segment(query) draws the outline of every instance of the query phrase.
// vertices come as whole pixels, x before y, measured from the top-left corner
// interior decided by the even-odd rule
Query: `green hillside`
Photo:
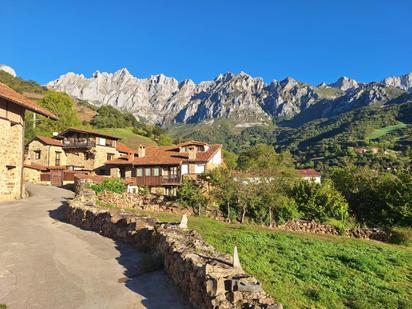
[[[121,138],[121,142],[134,149],[137,149],[140,144],[147,145],[156,145],[156,142],[149,138],[144,136],[133,133],[133,128],[128,127],[130,128],[106,128],[94,129],[97,131],[106,134],[112,135]]]
[[[380,138],[389,133],[395,130],[400,129],[407,127],[407,125],[406,124],[402,122],[398,122],[397,124],[384,127],[383,128],[375,129],[369,134],[365,137],[368,139],[375,139]]]

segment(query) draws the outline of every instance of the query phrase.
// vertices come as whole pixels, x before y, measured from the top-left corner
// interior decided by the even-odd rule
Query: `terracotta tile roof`
[[[18,105],[24,107],[24,108],[52,119],[57,120],[58,118],[57,116],[46,109],[38,105],[21,94],[20,94],[12,89],[6,85],[2,83],[0,83],[0,97],[6,99],[6,100]]]
[[[93,135],[98,136],[104,137],[116,140],[120,140],[121,138],[114,136],[106,134],[96,131],[92,130],[88,130],[71,127],[58,134],[60,135],[58,136],[64,136],[66,133],[71,132],[75,132],[89,134]]]
[[[60,146],[62,146],[62,144],[61,140],[58,140],[50,137],[40,136],[38,135],[32,140],[36,139],[42,142],[47,145]]]
[[[194,140],[191,140],[187,141],[177,144],[178,147],[186,146],[190,145],[194,145],[203,146],[207,145],[207,143],[199,141]]]
[[[38,170],[42,171],[53,170],[65,170],[66,168],[66,166],[48,166],[32,163],[30,164],[24,164],[24,167]]]
[[[117,142],[116,150],[122,153],[136,152],[136,150],[131,149],[131,148],[124,144],[119,142]]]
[[[119,165],[180,165],[185,162],[200,162],[205,163],[212,159],[216,152],[221,149],[222,145],[220,144],[212,144],[214,145],[209,145],[209,149],[205,152],[197,152],[197,156],[195,160],[189,160],[189,156],[188,152],[179,152],[179,146],[146,146],[145,156],[140,158],[135,155],[133,161],[128,161],[127,155],[126,156],[108,161],[106,164]],[[208,145],[203,143],[202,145]],[[137,151],[134,152],[137,154]]]
[[[301,177],[319,177],[322,175],[314,169],[301,169],[297,171]]]

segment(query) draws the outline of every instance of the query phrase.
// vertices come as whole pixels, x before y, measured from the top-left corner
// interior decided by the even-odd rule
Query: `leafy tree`
[[[333,187],[333,183],[329,180],[325,180],[322,184],[304,180],[298,182],[291,188],[289,196],[293,198],[296,202],[299,210],[303,215],[305,219],[315,220],[321,222],[325,222],[328,218],[344,221],[348,218],[348,203],[342,194]]]
[[[178,201],[185,205],[192,208],[195,213],[196,211],[198,215],[201,215],[201,209],[207,206],[208,201],[206,197],[202,191],[200,187],[195,181],[196,180],[186,178],[179,187],[177,191],[177,197]]]

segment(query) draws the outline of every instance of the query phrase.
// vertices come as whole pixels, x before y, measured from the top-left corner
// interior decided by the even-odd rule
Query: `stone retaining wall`
[[[230,255],[218,253],[213,247],[209,245],[194,231],[180,229],[177,224],[163,224],[155,222],[152,218],[132,214],[120,209],[106,209],[95,206],[95,194],[91,191],[82,191],[67,207],[65,213],[66,220],[70,223],[85,229],[95,231],[105,236],[126,242],[141,250],[146,250],[152,253],[154,258],[161,257],[163,260],[164,268],[180,290],[195,308],[206,309],[252,308],[265,308],[269,309],[284,308],[279,304],[275,304],[273,300],[261,287],[258,281],[253,277],[246,275],[241,269],[233,267],[233,260]]]
[[[290,221],[283,225],[280,225],[275,228],[288,231],[308,232],[320,234],[325,234],[338,235],[340,234],[337,228],[331,225],[318,223],[314,221],[297,220],[293,221]],[[393,232],[378,228],[371,228],[355,227],[344,232],[344,236],[356,238],[370,239],[382,241],[386,242],[392,237],[392,233]]]

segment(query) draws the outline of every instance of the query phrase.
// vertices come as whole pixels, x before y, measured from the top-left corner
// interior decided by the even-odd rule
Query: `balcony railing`
[[[74,148],[91,148],[96,146],[95,142],[93,141],[64,141],[63,143],[63,147],[67,149]]]

